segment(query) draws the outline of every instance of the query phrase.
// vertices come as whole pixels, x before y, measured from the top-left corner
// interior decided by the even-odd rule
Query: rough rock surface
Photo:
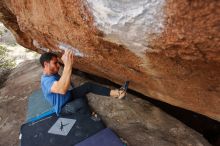
[[[19,136],[19,132],[21,124],[25,121],[27,106],[27,99],[30,95],[32,91],[39,89],[40,83],[40,77],[42,73],[39,63],[36,63],[36,61],[28,61],[21,64],[20,64],[14,69],[8,77],[7,81],[4,83],[4,87],[0,89],[0,146],[18,146]]]
[[[88,96],[91,105],[101,116],[104,120],[108,127],[110,127],[116,131],[118,135],[128,142],[128,145],[135,146],[189,146],[189,145],[193,146],[208,145],[201,136],[197,134],[192,130],[187,127],[180,122],[166,114],[158,108],[151,105],[150,103],[129,94],[127,100],[115,100],[110,97],[98,96],[94,94],[90,93]]]
[[[131,146],[147,146],[151,145],[164,146],[210,146],[210,144],[199,134],[186,126],[174,118],[168,115],[158,108],[143,100],[139,99],[129,93],[127,100],[117,100],[110,97],[99,96],[90,93],[88,96],[90,104],[93,108],[104,120],[108,127],[110,127]],[[27,98],[31,93],[33,91],[39,89],[40,76],[42,72],[40,64],[35,61],[26,61],[18,66],[10,75],[3,88],[0,89],[0,146],[18,146],[18,138],[20,125],[24,122],[26,113],[27,102]],[[89,81],[73,74],[73,82],[77,86],[87,81]]]
[[[13,33],[20,44],[28,48],[41,53],[48,51],[56,52],[60,55],[61,49],[71,48],[79,57],[76,62],[74,67],[86,72],[109,79],[117,83],[121,83],[128,79],[131,80],[130,88],[153,98],[203,114],[216,120],[220,121],[220,48],[220,16],[220,0],[211,0],[207,1],[201,0],[195,1],[183,0],[156,0],[150,1],[146,0],[134,1],[130,0],[126,1],[114,0],[110,1],[104,0],[56,0],[52,1],[40,0],[0,0],[0,19]]]

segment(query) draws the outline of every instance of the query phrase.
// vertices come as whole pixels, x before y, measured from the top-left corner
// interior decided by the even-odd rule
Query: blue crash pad
[[[94,135],[79,143],[74,146],[124,146],[124,145],[120,139],[118,137],[111,129],[107,128],[104,129]]]
[[[53,108],[49,103],[44,97],[42,90],[43,89],[39,89],[39,90],[34,91],[31,95],[28,100],[28,108],[26,116],[26,122],[33,122],[45,117],[51,115],[55,112]]]

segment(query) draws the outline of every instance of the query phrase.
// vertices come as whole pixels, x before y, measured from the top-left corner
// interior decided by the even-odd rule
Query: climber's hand
[[[73,68],[72,67],[74,62],[74,55],[72,51],[70,50],[65,50],[65,51],[62,57],[61,58],[62,62],[63,60],[64,66],[69,67]]]

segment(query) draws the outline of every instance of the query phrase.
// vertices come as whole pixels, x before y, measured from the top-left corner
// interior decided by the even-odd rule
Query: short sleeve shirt
[[[60,75],[59,74],[47,75],[43,74],[41,77],[41,85],[43,93],[46,99],[53,107],[57,115],[59,115],[60,112],[62,108],[71,98],[71,87],[66,93],[66,94],[62,95],[64,94],[55,93],[51,92],[51,88],[54,82],[59,80],[60,79]]]

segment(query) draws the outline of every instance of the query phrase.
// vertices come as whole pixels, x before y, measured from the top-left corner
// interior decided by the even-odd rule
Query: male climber
[[[63,61],[64,67],[61,77],[58,73],[60,66],[58,60],[57,55],[52,53],[46,53],[42,54],[40,58],[40,62],[43,68],[43,74],[41,77],[41,86],[45,97],[53,107],[57,115],[62,114],[76,113],[78,110],[86,106],[87,102],[86,98],[86,94],[90,92],[101,95],[107,96],[111,96],[111,97],[120,99],[124,98],[126,94],[126,90],[120,89],[111,90],[111,89],[89,82],[87,82],[82,85],[78,87],[74,88],[71,85],[71,81],[72,69],[74,61],[74,56],[72,52],[73,51],[67,50],[60,59]]]

